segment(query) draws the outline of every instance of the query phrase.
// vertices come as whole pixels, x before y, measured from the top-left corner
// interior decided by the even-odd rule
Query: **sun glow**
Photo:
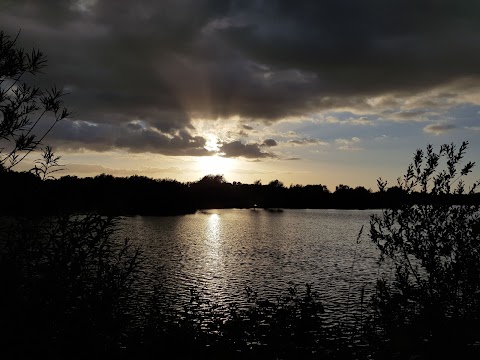
[[[206,142],[205,149],[211,151],[218,151],[219,149],[219,140],[217,136],[210,134],[206,136]]]
[[[197,160],[197,169],[201,176],[210,175],[223,175],[226,177],[232,169],[236,161],[233,159],[222,157],[218,155],[213,156],[209,156],[199,157]]]

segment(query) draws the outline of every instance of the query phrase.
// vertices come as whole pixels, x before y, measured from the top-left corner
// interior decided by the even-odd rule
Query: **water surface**
[[[234,209],[200,211],[192,215],[168,217],[149,217],[141,216],[124,218],[122,222],[123,233],[132,239],[144,252],[151,270],[161,267],[164,287],[176,303],[189,302],[192,288],[196,289],[208,300],[222,306],[232,303],[242,304],[246,302],[245,286],[249,286],[258,292],[259,297],[273,300],[278,295],[294,284],[301,286],[308,282],[318,293],[327,313],[345,315],[360,302],[361,289],[365,288],[366,297],[373,291],[373,285],[380,271],[376,263],[378,251],[368,237],[370,215],[380,210],[285,210],[279,213],[272,213],[264,210]],[[358,237],[363,225],[363,233]]]

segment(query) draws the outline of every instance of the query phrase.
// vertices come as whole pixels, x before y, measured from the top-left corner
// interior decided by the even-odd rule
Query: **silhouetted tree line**
[[[266,184],[257,181],[252,184],[245,184],[238,182],[228,183],[222,175],[208,175],[195,182],[181,182],[170,179],[155,179],[142,176],[119,177],[103,174],[93,177],[81,178],[74,176],[64,176],[57,179],[43,179],[35,174],[26,172],[0,171],[0,181],[6,190],[4,194],[4,204],[1,208],[0,213],[9,215],[27,213],[55,214],[69,212],[94,212],[116,215],[172,215],[192,213],[199,209],[222,208],[263,208],[360,209],[391,208],[407,203],[431,204],[435,203],[450,204],[480,204],[480,195],[433,195],[415,192],[408,194],[398,186],[376,191],[359,186],[354,188],[341,184],[332,192],[324,185],[291,185],[287,187],[279,179]]]

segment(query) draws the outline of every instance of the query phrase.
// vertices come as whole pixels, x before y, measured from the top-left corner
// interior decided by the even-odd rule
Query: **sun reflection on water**
[[[220,294],[224,288],[226,279],[223,249],[224,241],[223,237],[222,220],[221,215],[214,213],[210,214],[206,222],[205,233],[205,257],[203,263],[205,282],[203,285],[206,292],[210,294]]]
[[[214,213],[210,215],[208,219],[207,232],[207,240],[210,246],[211,251],[209,252],[213,252],[218,253],[218,250],[220,246],[221,241],[220,236],[220,217],[219,215]]]

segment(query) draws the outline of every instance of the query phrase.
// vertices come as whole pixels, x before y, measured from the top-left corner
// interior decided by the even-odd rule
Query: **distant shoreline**
[[[269,209],[273,212],[282,209],[324,209],[347,210],[369,210],[399,207],[403,204],[444,204],[457,205],[480,204],[480,194],[464,195],[433,195],[418,193],[408,194],[399,187],[392,187],[384,191],[373,191],[360,186],[355,188],[344,185],[338,185],[333,193],[324,185],[292,185],[287,187],[277,180],[265,185],[258,182],[251,184],[243,184],[238,182],[228,183],[220,176],[207,176],[197,182],[183,183],[173,180],[156,180],[151,178],[136,176],[121,178],[103,174],[92,178],[80,178],[67,176],[52,180],[42,180],[31,173],[12,172],[0,172],[0,181],[8,191],[4,193],[0,214],[4,215],[81,213],[94,212],[104,214],[123,216],[148,215],[153,216],[168,216],[194,214],[197,210],[220,209]]]

